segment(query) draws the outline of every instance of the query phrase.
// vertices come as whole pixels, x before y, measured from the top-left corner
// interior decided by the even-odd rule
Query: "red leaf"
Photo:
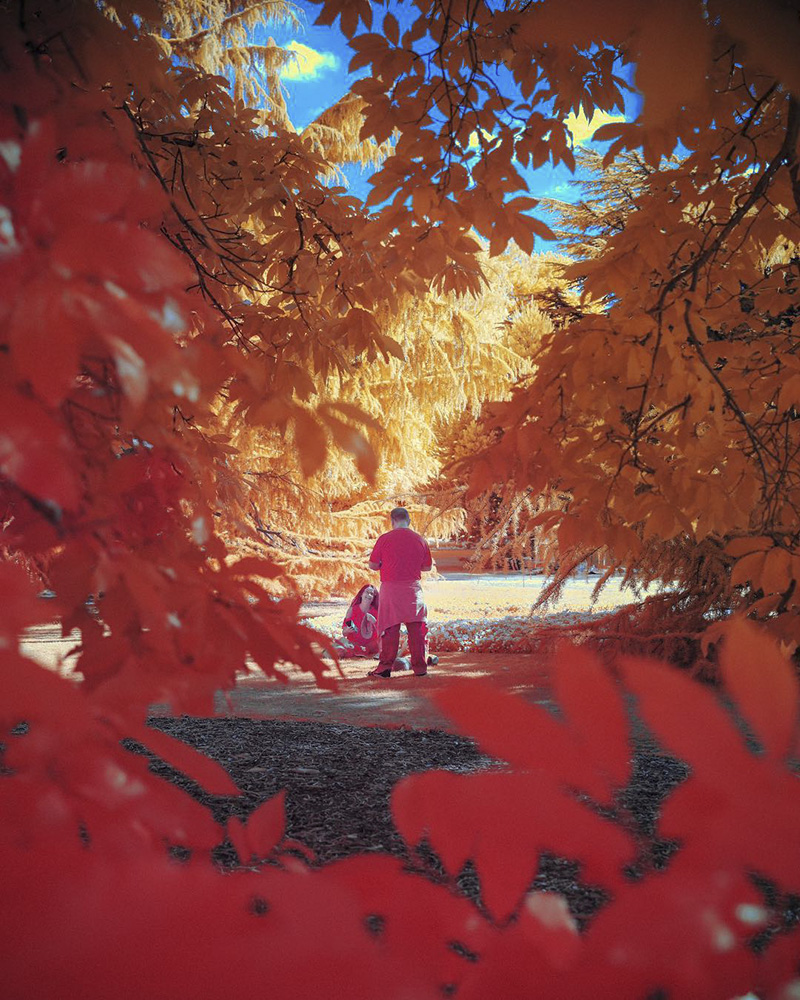
[[[536,927],[523,909],[517,922],[489,943],[475,969],[458,995],[466,1000],[497,996],[507,1000],[526,1000],[533,995],[551,998],[638,998],[662,993],[674,997],[722,1000],[741,995],[762,982],[757,956],[743,944],[754,928],[745,921],[758,911],[758,897],[744,876],[715,867],[699,872],[680,868],[680,863],[673,862],[668,871],[634,886],[621,887],[614,901],[595,916],[586,934],[580,936],[577,947],[562,933],[550,939]]]
[[[744,762],[728,769],[721,770],[703,780],[692,776],[669,797],[662,810],[662,830],[668,836],[675,836],[684,842],[683,853],[701,871],[723,858],[729,867],[758,872],[787,889],[796,890],[800,885],[800,853],[797,849],[797,831],[800,826],[800,801],[797,778],[784,767],[776,767],[772,758],[748,755]]]
[[[75,314],[73,301],[66,288],[48,274],[43,277],[26,284],[17,298],[17,305],[11,320],[9,335],[12,359],[17,377],[23,382],[29,381],[38,396],[47,404],[58,405],[75,384],[82,342],[87,339],[85,320]]]
[[[57,164],[36,202],[37,215],[43,228],[46,224],[53,232],[60,232],[72,226],[80,227],[90,223],[104,222],[120,215],[125,204],[136,190],[144,186],[146,180],[141,171],[124,164],[91,161]]]
[[[263,803],[243,822],[236,817],[230,817],[227,822],[228,835],[242,863],[248,863],[252,857],[263,858],[270,854],[281,840],[285,829],[285,800],[286,792],[284,788],[276,795]]]
[[[402,979],[392,981],[403,984],[402,993],[410,999],[442,995],[435,985],[443,983],[457,984],[470,975],[474,967],[457,954],[451,945],[457,940],[473,953],[481,954],[487,943],[499,935],[489,922],[479,918],[471,901],[444,890],[427,879],[407,874],[394,858],[361,855],[326,866],[312,875],[320,895],[333,896],[344,888],[350,898],[355,895],[359,920],[376,916],[381,922],[377,943],[382,954],[390,956]],[[398,988],[375,993],[373,997],[397,994]]]
[[[146,403],[149,387],[148,369],[144,360],[129,342],[110,333],[106,333],[106,338],[114,356],[117,374],[121,389],[136,409]]]
[[[61,509],[74,509],[78,505],[79,491],[75,475],[71,443],[64,429],[36,402],[12,390],[0,393],[0,472],[18,485],[21,490],[36,497],[45,504],[55,505],[54,518],[60,517]]]
[[[227,567],[228,571],[232,576],[244,578],[257,577],[270,579],[280,575],[281,571],[280,567],[269,559],[258,556],[246,556],[232,563]]]
[[[544,770],[553,778],[582,789],[599,799],[605,798],[608,786],[590,756],[585,753],[566,726],[558,722],[543,708],[527,703],[520,697],[499,691],[490,683],[480,680],[472,680],[467,684],[446,687],[432,696],[439,708],[453,720],[462,732],[475,738],[486,752],[519,768]]]
[[[205,791],[217,795],[239,795],[240,791],[227,772],[217,763],[193,748],[161,731],[142,726],[141,730],[136,736],[141,742],[165,761],[202,786]]]
[[[226,830],[228,838],[236,851],[241,863],[247,863],[250,859],[251,854],[244,824],[238,817],[228,817],[226,825]]]
[[[117,745],[104,746],[94,732],[81,744],[70,743],[56,748],[59,761],[57,770],[59,781],[74,796],[81,816],[91,833],[93,845],[102,854],[119,849],[120,843],[129,842],[139,849],[146,843],[161,846],[166,841],[199,850],[209,850],[220,841],[220,829],[207,808],[173,784],[151,773],[147,758],[126,753]]]
[[[31,625],[47,621],[51,613],[44,602],[36,597],[36,591],[24,567],[8,562],[0,563],[0,606],[2,613],[0,620],[0,646],[15,643],[24,629]]]
[[[102,624],[94,622],[90,624],[82,623],[82,640],[78,647],[79,653],[75,666],[83,676],[83,687],[88,692],[94,691],[102,684],[122,670],[130,655],[130,641],[124,633],[112,632],[104,635]]]
[[[282,853],[297,852],[301,854],[309,864],[314,864],[317,858],[316,853],[309,847],[305,844],[292,838],[284,838],[282,842]]]
[[[735,699],[742,714],[753,727],[757,736],[769,754],[780,759],[792,749],[797,724],[797,708],[800,697],[800,686],[788,657],[782,654],[773,639],[750,624],[740,620],[733,620],[725,631],[725,639],[720,656],[720,665],[726,686]]]
[[[695,771],[715,780],[720,773],[733,772],[749,759],[743,740],[713,692],[674,668],[643,659],[622,658],[621,665],[626,682],[639,699],[639,710],[655,734],[662,738],[667,747],[692,766]]]
[[[744,873],[728,870],[719,862],[699,872],[678,858],[673,861],[668,873],[622,889],[612,905],[602,909],[587,932],[584,965],[604,976],[614,973],[618,986],[617,996],[642,997],[661,991],[672,997],[727,998],[744,994],[752,985],[758,957],[745,945],[755,928],[738,917],[741,913],[758,909],[761,899]]]
[[[582,948],[575,921],[569,911],[566,899],[558,893],[545,891],[528,893],[519,916],[519,924],[526,939],[536,948],[546,955],[551,965],[557,968],[566,968],[574,962]]]
[[[447,803],[448,835],[437,839],[436,849],[447,871],[456,876],[470,856],[475,844],[473,825],[475,818],[469,805],[457,795],[460,784],[459,775],[449,771],[437,770],[428,772],[424,776],[412,777],[398,782],[392,793],[391,804],[393,820],[398,830],[408,844],[414,845],[420,842],[430,830],[433,823],[441,821],[441,803]]]
[[[168,243],[166,239],[151,232],[123,223],[96,223],[76,227],[59,234],[53,246],[51,254],[52,266],[66,274],[83,276],[111,282],[121,288],[138,293],[150,293],[188,286],[192,280],[192,273],[184,257]]]
[[[248,816],[245,826],[246,837],[252,854],[260,858],[268,856],[281,840],[285,830],[285,806],[286,790],[282,789],[279,793],[263,803],[253,812]]]
[[[612,788],[624,786],[629,779],[631,750],[628,741],[628,724],[624,705],[617,685],[598,657],[578,647],[573,646],[561,650],[555,661],[554,691],[570,727],[583,743],[586,752],[608,774]]]
[[[41,721],[58,724],[66,720],[79,725],[88,725],[88,704],[74,684],[57,674],[13,652],[0,648],[0,717],[13,725],[23,720],[32,724]]]
[[[546,774],[489,772],[462,776],[438,770],[406,778],[396,786],[392,796],[392,814],[399,831],[412,846],[426,835],[450,873],[456,876],[468,858],[475,862],[481,881],[481,894],[488,909],[499,919],[504,919],[516,908],[533,879],[542,850],[555,851],[583,862],[587,876],[614,886],[619,880],[622,865],[633,858],[633,845],[621,830],[559,790]]]

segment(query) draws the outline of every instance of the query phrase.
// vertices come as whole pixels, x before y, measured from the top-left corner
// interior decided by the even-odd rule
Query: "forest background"
[[[765,996],[796,988],[796,932],[788,928],[761,961],[747,945],[747,923],[768,921],[744,875],[754,869],[797,892],[795,790],[784,760],[797,751],[797,682],[789,660],[798,645],[798,419],[800,368],[797,352],[798,9],[790,0],[670,3],[551,2],[320,3],[318,23],[337,23],[352,48],[353,87],[299,130],[291,121],[281,80],[298,52],[270,42],[266,24],[294,28],[297,10],[286,2],[144,0],[131,4],[19,0],[2,6],[0,128],[0,483],[4,560],[0,566],[2,715],[9,742],[4,751],[2,846],[17,905],[2,912],[10,981],[22,997],[34,972],[21,961],[44,914],[63,914],[78,893],[86,941],[99,931],[92,914],[146,943],[168,887],[181,884],[157,929],[170,940],[202,897],[193,956],[213,939],[233,961],[268,908],[251,879],[231,893],[196,863],[181,876],[165,866],[163,840],[207,852],[220,830],[194,803],[181,803],[119,747],[121,737],[137,737],[205,783],[231,792],[226,774],[145,727],[152,702],[202,715],[248,660],[274,679],[292,662],[329,687],[335,682],[322,637],[297,618],[303,596],[348,591],[360,582],[367,543],[383,526],[387,504],[404,501],[429,537],[466,532],[491,561],[534,559],[557,570],[553,591],[586,558],[665,591],[632,611],[638,628],[698,636],[761,744],[755,757],[708,693],[663,668],[630,661],[620,676],[696,772],[670,818],[689,848],[658,891],[622,884],[623,836],[564,789],[611,801],[628,776],[624,704],[605,666],[576,653],[558,688],[565,724],[485,692],[446,696],[449,711],[513,772],[475,777],[469,793],[400,794],[395,818],[409,839],[436,828],[439,801],[449,817],[454,867],[475,852],[495,911],[476,933],[489,958],[464,988],[477,996],[511,961],[523,986],[532,968],[570,996],[589,981],[631,993],[671,986],[723,998],[761,981]],[[422,905],[406,874],[378,866],[304,880],[291,865],[270,881],[285,941],[276,981],[290,983],[304,963],[303,911],[352,929],[349,946],[327,957],[354,978],[351,995],[375,995],[376,982],[440,983],[439,957],[413,970],[406,938],[387,952],[371,951],[355,931],[378,871],[399,905]],[[613,915],[582,939],[554,903],[525,896],[530,857],[515,865],[486,846],[510,820],[532,852],[562,839],[614,893]],[[65,636],[77,630],[79,687],[32,664],[18,649],[25,628],[55,616]],[[664,928],[692,928],[692,960],[676,964],[635,938],[639,906],[650,912],[655,891]],[[577,166],[585,184],[576,202],[546,203],[529,194],[526,171]],[[273,802],[227,833],[262,858],[281,845],[282,810]],[[92,951],[76,930],[66,964],[58,934],[35,975],[90,976]],[[438,944],[471,937],[474,917],[437,894]],[[178,947],[155,962],[175,996],[199,990]],[[574,125],[600,114],[604,154],[575,148]],[[365,202],[339,183],[354,164],[371,166]],[[485,839],[461,842],[457,818],[474,814]],[[728,621],[737,610],[761,624],[758,633]],[[121,972],[96,970],[98,996]],[[698,804],[710,787],[717,806],[711,821]],[[265,974],[248,954],[241,980]],[[488,727],[477,704],[495,706]],[[218,913],[231,916],[221,940]]]

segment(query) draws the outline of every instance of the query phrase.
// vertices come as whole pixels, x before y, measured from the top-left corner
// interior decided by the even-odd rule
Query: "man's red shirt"
[[[420,535],[409,528],[395,528],[379,536],[371,553],[370,562],[380,564],[380,582],[395,582],[419,580],[423,571],[430,570],[432,566],[432,557],[427,541]]]

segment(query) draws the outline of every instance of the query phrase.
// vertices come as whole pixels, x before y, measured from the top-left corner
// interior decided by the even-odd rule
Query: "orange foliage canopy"
[[[674,607],[694,607],[696,619],[709,608],[745,604],[793,647],[800,638],[797,580],[800,574],[800,439],[797,432],[798,152],[800,79],[793,53],[799,34],[796,4],[713,3],[681,2],[646,10],[633,2],[563,4],[546,0],[538,4],[422,4],[431,18],[399,37],[389,14],[383,32],[355,36],[356,65],[370,64],[372,74],[356,86],[366,103],[364,132],[379,135],[398,129],[397,153],[372,180],[387,228],[400,224],[401,212],[452,231],[475,225],[499,252],[511,236],[526,247],[542,225],[523,212],[533,203],[509,196],[523,185],[519,166],[573,162],[565,118],[569,112],[622,111],[620,65],[631,61],[644,106],[637,121],[606,124],[594,136],[610,142],[605,165],[628,151],[641,151],[642,174],[613,218],[585,218],[601,245],[565,272],[584,296],[567,334],[556,328],[536,352],[534,376],[520,383],[511,402],[494,408],[487,428],[502,440],[479,460],[465,463],[475,490],[560,497],[551,510],[537,509],[516,528],[536,534],[545,526],[558,534],[552,558],[568,570],[600,547],[641,582],[678,582]],[[327,0],[323,15],[329,21],[343,5]],[[355,31],[355,14],[342,14],[343,30]],[[481,155],[473,167],[469,161],[476,142]]]
[[[546,528],[555,544],[542,557],[568,570],[597,550],[640,582],[678,583],[671,608],[690,612],[698,628],[706,612],[745,606],[793,647],[800,639],[797,583],[800,565],[796,336],[797,293],[798,133],[797,9],[794,3],[700,2],[690,0],[650,9],[622,0],[604,5],[580,1],[567,11],[555,0],[529,4],[415,3],[420,16],[402,33],[391,11],[380,22],[372,4],[324,0],[321,21],[339,21],[356,52],[352,65],[371,70],[354,88],[364,101],[362,136],[380,140],[395,134],[395,153],[372,178],[376,230],[388,238],[418,229],[465,234],[474,226],[498,254],[512,237],[525,250],[548,231],[524,192],[521,167],[574,162],[567,115],[622,112],[623,64],[632,63],[644,106],[636,121],[605,124],[594,136],[610,143],[604,163],[636,153],[641,175],[617,177],[625,196],[621,210],[583,220],[595,232],[589,260],[581,253],[565,274],[582,296],[582,307],[571,309],[569,336],[557,329],[538,347],[533,378],[522,380],[510,403],[492,408],[486,431],[501,443],[463,465],[476,493],[558,498],[556,505],[533,505],[527,518],[514,517],[513,530],[539,537]]]

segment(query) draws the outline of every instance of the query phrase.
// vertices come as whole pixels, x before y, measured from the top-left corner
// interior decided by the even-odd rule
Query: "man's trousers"
[[[427,626],[424,620],[406,623],[411,661],[411,666],[415,674],[421,675],[427,673],[426,650],[426,642]],[[381,637],[379,670],[391,670],[397,657],[400,635],[400,622],[385,629]]]

